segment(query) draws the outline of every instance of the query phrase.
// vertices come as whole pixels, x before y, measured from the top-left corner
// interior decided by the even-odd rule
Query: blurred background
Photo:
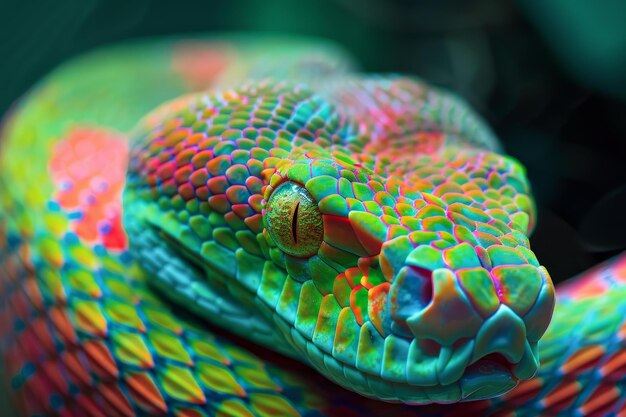
[[[508,152],[526,165],[537,200],[540,218],[531,241],[533,250],[558,282],[626,249],[626,2],[620,0],[585,1],[581,0],[472,0],[304,0],[165,1],[161,2],[94,0],[41,1],[37,2],[0,0],[0,115],[35,82],[64,60],[96,47],[133,38],[186,33],[229,31],[254,31],[317,36],[334,40],[354,55],[364,71],[414,73],[432,83],[454,90],[469,101],[492,125]]]

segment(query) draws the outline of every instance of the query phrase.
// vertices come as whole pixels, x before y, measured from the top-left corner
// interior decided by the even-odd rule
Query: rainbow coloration
[[[340,113],[342,101],[328,91],[328,99],[299,86],[286,83],[256,82],[231,90],[176,100],[173,111],[160,109],[141,133],[131,154],[124,204],[132,251],[163,290],[211,321],[270,347],[280,346],[294,357],[303,357],[330,380],[367,396],[406,403],[453,402],[499,395],[537,371],[536,344],[547,326],[553,305],[553,291],[548,275],[528,249],[526,234],[532,209],[522,168],[510,159],[466,145],[465,130],[482,128],[455,100],[406,78],[384,78],[353,82],[350,88],[371,106],[353,110],[348,118]],[[439,125],[439,119],[469,119],[448,137],[442,137],[429,153],[404,161],[383,156],[377,148],[390,140],[388,132],[354,122],[387,105],[396,105],[399,113],[415,112],[399,100],[426,111],[448,102],[450,113],[437,113],[418,123]],[[294,195],[293,206],[305,201],[319,213],[311,216],[277,214],[287,219],[283,224],[270,221],[272,210],[291,210],[284,194]],[[400,137],[403,154],[417,154],[412,148],[421,145],[422,137],[407,133]],[[300,241],[293,237],[282,246],[294,246],[289,255],[269,234],[293,236],[296,228],[303,228]],[[299,252],[307,234],[314,234],[312,251]],[[181,256],[193,259],[202,272],[179,260]],[[389,92],[380,99],[375,91]]]
[[[348,415],[620,415],[624,414],[626,257],[617,260],[562,290],[548,333],[555,294],[549,276],[529,248],[528,237],[534,222],[534,209],[523,167],[500,153],[496,140],[481,120],[459,99],[407,76],[370,77],[350,75],[351,62],[331,46],[304,41],[234,38],[226,40],[167,41],[113,48],[81,59],[53,73],[20,104],[4,126],[0,162],[0,351],[18,409],[25,415],[321,416]],[[207,322],[314,367],[323,376],[372,400],[331,386],[307,367],[215,330]],[[159,107],[132,128],[151,108],[182,94],[188,94]],[[418,407],[414,405],[484,399],[488,400]]]

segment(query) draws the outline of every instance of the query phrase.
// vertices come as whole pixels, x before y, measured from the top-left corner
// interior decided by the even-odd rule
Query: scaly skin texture
[[[6,379],[19,412],[25,415],[330,416],[359,415],[614,415],[624,409],[626,257],[600,267],[561,290],[551,326],[542,340],[554,307],[554,290],[547,272],[530,251],[528,240],[535,214],[523,166],[500,154],[497,142],[480,119],[457,98],[409,77],[370,77],[350,75],[350,61],[331,46],[303,41],[255,40],[235,37],[227,40],[166,41],[115,48],[87,56],[56,71],[19,104],[4,125],[0,158],[0,339]],[[152,108],[179,95],[207,88],[206,92],[183,96],[142,117]],[[257,344],[293,358],[289,361]],[[333,387],[324,377],[351,390]],[[455,405],[414,406],[435,402]],[[249,341],[219,331],[221,327]]]
[[[133,253],[162,289],[195,308],[204,317],[266,345],[292,347],[292,356],[304,359],[336,383],[373,398],[410,403],[449,402],[500,395],[537,370],[536,343],[546,329],[553,306],[553,290],[548,276],[528,248],[527,233],[533,213],[522,168],[513,160],[481,149],[480,135],[466,140],[465,131],[486,129],[459,102],[407,77],[350,80],[350,91],[371,105],[350,109],[350,118],[340,111],[350,103],[333,88],[319,95],[292,83],[253,82],[229,90],[183,98],[156,111],[139,130],[131,156],[123,205]],[[414,128],[392,136],[392,125],[381,129],[375,118],[369,126],[358,122],[389,105],[387,117],[397,121],[407,113],[416,119]],[[211,301],[216,298],[241,311],[222,314]],[[451,134],[423,126],[440,126],[439,119],[452,119]],[[178,262],[182,254],[194,260],[203,271],[196,274],[190,263]],[[251,327],[235,316],[258,318]],[[174,262],[153,261],[157,251]],[[381,147],[395,147],[389,156]],[[427,140],[430,149],[418,150]],[[424,120],[417,119],[418,107]]]

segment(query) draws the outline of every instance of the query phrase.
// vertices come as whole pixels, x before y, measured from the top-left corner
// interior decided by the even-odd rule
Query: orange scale
[[[206,186],[202,186],[195,189],[195,194],[198,199],[203,201],[208,200],[209,196],[209,192],[207,187]]]
[[[251,208],[248,204],[234,204],[232,207],[233,212],[239,217],[243,219],[244,219],[254,214],[255,214]]]
[[[164,145],[167,147],[173,147],[177,145],[186,138],[190,134],[186,128],[182,128],[173,131],[167,135],[164,139]]]
[[[136,405],[151,415],[158,416],[166,414],[168,409],[164,399],[160,391],[154,382],[153,378],[147,373],[143,372],[129,372],[124,378],[128,388],[128,391]]]
[[[255,214],[255,215],[248,217],[244,219],[244,223],[255,233],[259,233],[262,231],[263,227],[263,219],[261,214]]]
[[[263,202],[263,196],[259,194],[252,194],[248,199],[248,203],[252,209],[254,209],[257,213],[261,213]]]
[[[158,167],[156,173],[158,177],[161,181],[164,181],[169,179],[173,177],[175,169],[175,165],[174,162],[170,161],[163,164]]]
[[[176,170],[174,173],[174,177],[175,181],[179,184],[182,184],[188,182],[193,172],[193,167],[190,165],[184,165]]]
[[[356,268],[352,267],[354,268],[349,268],[345,270],[345,276],[348,282],[352,288],[354,288],[358,285],[361,284],[361,281],[363,277],[363,273],[362,272],[359,268]]]
[[[545,409],[550,411],[550,413],[556,414],[570,405],[575,400],[582,390],[580,383],[576,381],[563,381],[554,388],[541,400],[541,404]]]
[[[189,180],[194,187],[198,187],[205,186],[208,180],[208,171],[204,168],[197,168],[187,176]],[[191,171],[192,169],[190,165],[189,170]]]
[[[127,398],[116,383],[112,383],[108,384],[102,384],[97,387],[101,395],[111,407],[107,410],[107,414],[111,417],[134,417],[135,413]]]
[[[76,345],[78,341],[73,325],[70,322],[65,311],[59,307],[55,307],[49,310],[49,317],[57,333],[64,345]]]
[[[230,185],[225,175],[218,175],[220,176],[215,176],[211,178],[207,181],[207,186],[213,195],[224,194]]]
[[[523,381],[514,389],[502,397],[511,407],[517,407],[527,403],[536,397],[540,392],[544,385],[544,382],[542,378],[535,378]]]
[[[189,183],[184,183],[178,187],[178,193],[185,201],[189,201],[195,198],[195,191],[193,186]]]
[[[561,366],[561,370],[563,373],[576,375],[595,366],[602,358],[606,352],[605,348],[599,345],[594,345],[590,346],[586,346],[573,353]]]
[[[195,148],[184,149],[187,145],[188,147],[188,143],[181,143],[176,146],[180,146],[181,148],[180,152],[178,152],[175,158],[176,166],[179,170],[175,171],[175,177],[178,181],[178,176],[181,168],[183,171],[179,174],[184,176],[185,174],[191,172],[191,167],[185,167],[185,165],[189,164],[196,152]],[[185,131],[185,135],[189,134]]]
[[[623,348],[612,355],[603,365],[600,369],[601,373],[607,380],[611,380],[615,381],[620,380],[626,375],[626,348]]]
[[[81,346],[93,371],[101,378],[105,380],[113,380],[117,379],[119,372],[114,359],[109,349],[102,341],[96,340],[88,340]]]
[[[584,403],[577,409],[586,417],[601,417],[606,415],[611,411],[615,404],[620,398],[621,391],[612,383],[603,383],[597,387]]]
[[[230,211],[231,205],[227,198],[223,193],[219,195],[214,195],[210,197],[208,201],[210,206],[218,213],[224,214]]]
[[[367,305],[363,301],[368,295],[367,289],[359,284],[352,288],[350,295],[350,307],[354,314],[356,320],[358,324],[362,326],[367,316]]]
[[[368,291],[368,315],[373,325],[374,325],[381,335],[385,334],[383,330],[383,315],[388,297],[388,295],[391,285],[390,283],[386,282],[373,288]]]

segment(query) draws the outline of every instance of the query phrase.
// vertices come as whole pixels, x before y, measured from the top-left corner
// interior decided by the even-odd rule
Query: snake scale
[[[231,35],[223,38],[138,41],[93,52],[63,65],[32,89],[4,118],[0,139],[0,346],[3,380],[16,413],[29,416],[424,416],[499,415],[626,416],[626,257],[617,257],[556,289],[531,250],[528,238],[535,221],[535,209],[523,166],[501,152],[498,141],[478,115],[453,95],[409,76],[359,74],[342,50],[321,41]]]

